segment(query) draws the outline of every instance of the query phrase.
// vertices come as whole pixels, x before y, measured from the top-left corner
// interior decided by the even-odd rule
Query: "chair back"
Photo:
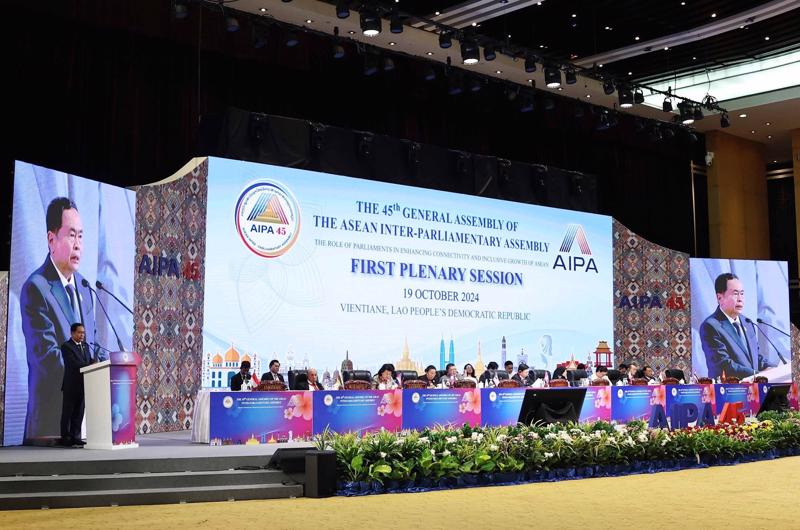
[[[293,390],[298,390],[300,386],[306,386],[307,388],[308,382],[308,377],[307,373],[299,373],[294,376],[293,382],[295,384],[290,384],[290,388]]]
[[[567,380],[563,379],[552,379],[549,384],[550,387],[567,387],[569,386],[569,382]]]
[[[686,381],[685,375],[683,370],[677,369],[666,369],[665,372],[665,377],[670,378],[675,378],[680,382],[681,380]]]
[[[498,381],[497,387],[500,388],[517,388],[521,386],[519,382],[515,380],[511,379],[503,379]]]
[[[476,382],[472,380],[456,380],[453,385],[453,388],[476,388]]]
[[[411,379],[405,380],[404,378],[403,383],[403,389],[422,389],[428,386],[426,382],[419,379]]]
[[[647,379],[643,378],[636,378],[631,381],[631,385],[636,386],[646,386],[649,384],[648,383]]]
[[[679,384],[679,380],[674,377],[666,377],[662,380],[661,384],[664,385],[675,385]]]
[[[497,369],[496,374],[498,381],[506,380],[510,380],[510,377],[508,373],[503,369]]]
[[[550,379],[551,377],[549,370],[537,369],[533,369],[535,370],[530,370],[529,374],[529,378],[534,381],[538,379]]]
[[[622,375],[618,369],[609,369],[607,373],[607,376],[610,381],[612,385],[617,385],[616,384],[622,377]]]
[[[740,382],[740,378],[731,376],[726,378],[724,382],[728,384],[737,384]]]
[[[754,382],[757,383],[761,384],[770,382],[769,381],[769,380],[766,376],[760,375],[762,376],[757,376],[754,378]]]
[[[610,386],[611,384],[609,380],[603,379],[596,379],[590,382],[590,386]]]
[[[303,369],[299,369],[295,370],[289,370],[287,375],[288,381],[288,385],[290,389],[296,389],[296,378],[301,374],[307,375],[307,370]],[[306,379],[307,381],[307,376]]]
[[[347,382],[351,380],[360,380],[370,382],[372,378],[372,374],[367,370],[347,370],[342,372],[343,382]]]
[[[590,377],[587,371],[583,369],[576,369],[574,370],[567,370],[566,373],[568,381],[572,382],[581,380]]]
[[[286,384],[278,380],[263,380],[258,385],[255,390],[258,391],[283,391],[287,390]]]
[[[416,371],[412,370],[396,370],[394,374],[395,379],[401,378],[403,382],[404,381],[414,379],[418,379],[419,375]]]
[[[368,381],[360,379],[352,379],[344,382],[344,390],[367,390],[371,388],[371,383]]]
[[[713,380],[711,378],[707,377],[701,377],[699,378],[698,379],[698,384],[713,384]]]

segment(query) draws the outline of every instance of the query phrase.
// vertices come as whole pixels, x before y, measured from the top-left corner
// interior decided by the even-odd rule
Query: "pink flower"
[[[284,411],[284,418],[287,419],[291,419],[293,416],[293,408],[291,407],[287,407]]]
[[[394,390],[385,394],[383,398],[384,408],[386,414],[394,414],[395,417],[402,417],[402,390]]]
[[[313,400],[311,392],[305,392],[301,394],[297,394],[292,398],[295,403],[293,414],[294,417],[301,417],[305,420],[311,420],[313,412]]]
[[[602,408],[611,409],[611,387],[599,387],[596,392],[596,396],[595,405],[598,408]]]
[[[658,386],[652,388],[650,403],[651,406],[658,404],[665,406],[666,398],[665,390],[664,386]]]
[[[380,416],[384,416],[385,414],[385,407],[382,405],[380,405],[377,409],[377,414]]]
[[[459,404],[459,413],[464,414],[466,411],[466,406],[464,403],[460,403],[462,404]]]
[[[715,394],[713,385],[703,385],[702,403],[710,403],[713,409],[715,402]]]
[[[477,389],[473,391],[468,391],[463,394],[462,402],[465,406],[465,410],[469,412],[473,412],[475,414],[481,414],[481,406],[480,393]]]

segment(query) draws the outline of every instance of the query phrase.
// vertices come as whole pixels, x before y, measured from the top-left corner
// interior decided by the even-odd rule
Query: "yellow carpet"
[[[734,466],[612,478],[601,478],[500,487],[490,487],[411,494],[388,494],[355,498],[297,499],[104,508],[22,511],[0,511],[0,528],[179,528],[267,528],[274,529],[297,528],[321,530],[336,529],[413,528],[420,529],[491,527],[489,519],[500,519],[495,528],[529,527],[560,528],[648,528],[800,528],[800,512],[798,492],[800,485],[800,456]]]

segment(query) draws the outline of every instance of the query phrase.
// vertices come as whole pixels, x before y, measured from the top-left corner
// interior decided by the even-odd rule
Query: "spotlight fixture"
[[[440,48],[447,49],[452,46],[452,41],[451,32],[443,30],[439,34],[439,44]]]
[[[225,17],[225,25],[227,33],[234,33],[239,31],[240,25],[238,19],[229,15]]]
[[[697,121],[701,120],[704,118],[704,114],[699,104],[694,108],[693,117],[694,115],[694,120]]]
[[[634,104],[640,104],[644,103],[645,98],[641,88],[636,88],[633,94],[633,100]]]
[[[363,74],[366,76],[373,76],[378,72],[379,66],[378,60],[378,56],[372,53],[366,53],[364,57],[364,61]]]
[[[662,109],[665,112],[672,112],[673,108],[672,101],[670,97],[666,97],[663,102]]]
[[[479,48],[476,42],[474,41],[464,39],[461,43],[461,51],[462,61],[464,65],[473,65],[479,63]]]
[[[610,79],[604,79],[603,82],[603,90],[606,95],[610,95],[614,93],[615,89],[613,81]]]
[[[727,128],[730,126],[730,122],[729,117],[727,113],[722,113],[720,117],[720,127],[723,128]]]
[[[333,51],[333,58],[336,59],[341,59],[345,57],[345,51],[344,47],[340,44],[334,44],[332,51]]]
[[[403,32],[403,25],[402,21],[399,16],[395,14],[391,17],[390,22],[390,32],[394,34],[399,34]]]
[[[496,59],[496,51],[494,46],[492,45],[488,45],[484,47],[484,59],[487,61],[492,61]]]
[[[566,84],[571,85],[576,84],[577,82],[576,73],[574,69],[574,68],[569,67],[565,72],[565,80]]]
[[[561,70],[555,67],[549,66],[544,68],[545,83],[548,88],[558,88],[561,84]]]
[[[680,120],[684,125],[688,125],[694,123],[694,115],[692,105],[685,101],[681,101],[683,102],[678,103],[678,108],[680,115]]]
[[[349,6],[349,2],[345,1],[339,0],[336,5],[336,14],[337,18],[341,19],[345,19],[349,17],[350,13]]]
[[[175,19],[180,20],[186,19],[188,17],[189,13],[187,2],[184,0],[175,0],[173,7],[173,15]]]
[[[618,90],[618,94],[619,104],[621,108],[631,108],[633,105],[633,95],[629,87],[620,87]]]
[[[364,36],[371,37],[377,36],[382,31],[382,21],[375,11],[363,9],[360,15],[360,25]]]
[[[525,72],[530,73],[535,72],[537,68],[536,64],[535,57],[530,55],[525,57],[524,68]]]

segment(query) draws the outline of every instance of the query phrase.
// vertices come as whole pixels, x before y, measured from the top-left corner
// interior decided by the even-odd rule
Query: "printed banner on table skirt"
[[[481,425],[481,389],[409,389],[403,393],[403,406],[404,412],[402,422],[403,429],[412,429],[421,430],[438,426],[459,426],[466,423],[472,426]]]
[[[581,422],[592,422],[601,420],[606,421],[611,421],[611,397],[614,387],[608,386],[591,386],[587,388],[579,420]]]
[[[710,403],[712,412],[716,414],[715,393],[713,384],[691,384],[689,385],[666,385],[666,403],[665,412],[668,417],[671,416],[671,411],[674,404],[679,404],[691,403],[697,406],[698,412],[698,416],[702,415],[706,403]]]
[[[797,383],[792,383],[787,396],[790,408],[794,410],[800,410],[800,404],[798,401],[798,387]],[[758,383],[759,409],[762,402],[763,403],[769,389],[774,384],[770,383]]]
[[[526,388],[485,388],[480,390],[481,406],[481,424],[485,426],[502,426],[515,425],[518,421],[520,409],[526,392]]]
[[[759,396],[757,384],[741,383],[739,384],[715,384],[716,415],[720,414],[726,403],[734,403],[738,402],[742,404],[739,410],[746,415],[753,415],[757,414],[759,407]]]
[[[403,410],[403,390],[380,390],[348,391],[323,391],[313,392],[314,411],[313,430],[315,434],[322,433],[326,428],[339,433],[353,432],[362,433],[384,429],[392,431],[397,431],[401,429]]]
[[[650,386],[631,386],[613,387],[612,391],[611,410],[611,419],[617,422],[624,423],[635,420],[642,420],[647,421],[650,419],[653,406],[659,404],[665,407],[665,387],[660,385],[652,385]]]
[[[308,440],[312,434],[312,392],[213,392],[210,396],[210,445],[259,444]]]

